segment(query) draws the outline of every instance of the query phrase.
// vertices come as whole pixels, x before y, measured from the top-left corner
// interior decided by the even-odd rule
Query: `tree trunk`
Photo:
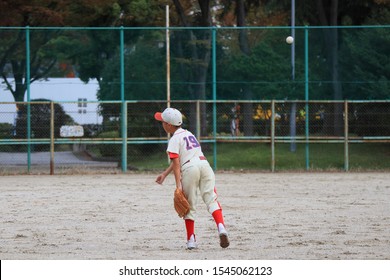
[[[24,60],[23,60],[19,62],[14,60],[11,62],[14,76],[15,87],[14,89],[10,89],[13,96],[15,100],[15,102],[22,102],[24,101],[24,97],[27,86],[26,82],[24,78],[25,68],[25,64],[26,64]]]
[[[332,37],[332,41],[335,42],[335,46],[332,50],[331,56],[332,66],[332,80],[333,94],[334,100],[342,100],[342,89],[339,76],[339,72],[338,49],[338,33],[337,29],[331,29]],[[343,125],[343,103],[334,103],[334,108],[333,131],[336,136],[342,136],[344,132]]]
[[[190,91],[194,93],[194,99],[201,100],[205,100],[206,94],[206,89],[207,71],[210,64],[211,52],[211,48],[212,47],[200,50],[196,43],[198,41],[203,41],[204,46],[205,45],[211,46],[211,35],[209,30],[202,31],[198,31],[196,35],[191,29],[189,32],[189,40],[194,41],[190,44],[191,50],[190,49],[192,63],[189,67],[188,71],[191,71],[190,80],[194,82],[193,90]],[[199,6],[201,9],[201,26],[211,26],[210,7],[210,0],[198,0]],[[207,135],[207,124],[206,117],[207,115],[205,103],[201,103],[201,110],[200,114],[201,118],[200,122],[201,126],[201,135],[203,136]],[[186,19],[183,8],[178,0],[173,0],[175,7],[183,26],[188,27],[189,25]],[[191,104],[190,113],[190,130],[195,131],[196,125],[196,104]]]
[[[339,47],[338,36],[338,29],[334,28],[324,30],[324,35],[327,53],[327,60],[329,64],[330,71],[332,81],[333,95],[334,100],[342,100],[342,88],[340,84],[338,54]],[[343,135],[343,103],[335,103],[331,111],[327,113],[324,122],[324,131],[328,134],[333,134],[337,136]],[[320,21],[323,26],[338,26],[338,0],[331,0],[329,9],[329,13],[327,16],[323,0],[317,0],[317,5],[319,13],[319,17]]]
[[[244,103],[242,112],[243,116],[243,132],[245,136],[253,136],[254,132],[253,121],[253,103]],[[247,30],[243,29],[239,29],[239,45],[241,50],[243,54],[249,56],[250,54],[250,48],[248,38]],[[243,27],[246,25],[244,0],[238,0],[236,8],[237,22],[237,27]],[[244,85],[242,89],[243,95],[246,100],[252,100],[252,93],[251,89],[249,85]]]

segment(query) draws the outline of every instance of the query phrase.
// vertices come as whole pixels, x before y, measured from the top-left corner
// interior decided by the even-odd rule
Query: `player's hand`
[[[166,177],[167,176],[163,173],[157,176],[159,177],[156,178],[156,182],[159,184],[162,184],[164,181]]]

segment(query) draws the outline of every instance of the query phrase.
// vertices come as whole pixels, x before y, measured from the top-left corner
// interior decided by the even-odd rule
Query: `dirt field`
[[[83,175],[67,176],[0,176],[0,225],[0,259],[6,260],[39,259],[127,259],[131,260],[164,259],[197,259],[201,260],[220,259],[266,259],[270,260],[287,259],[305,260],[310,259],[352,259],[369,260],[390,259],[390,173],[217,173],[217,187],[232,245],[226,249],[220,248],[215,224],[205,209],[203,202],[199,201],[196,225],[195,225],[199,249],[190,251],[185,249],[185,232],[184,223],[175,213],[172,204],[174,186],[172,174],[162,187],[154,182],[156,174]]]

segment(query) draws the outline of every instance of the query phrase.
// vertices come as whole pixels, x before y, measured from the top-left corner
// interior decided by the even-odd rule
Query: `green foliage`
[[[138,160],[138,159],[154,153],[160,146],[156,144],[139,144],[137,145],[128,145],[128,150],[127,152],[128,156],[128,160],[131,164],[134,160]],[[122,144],[102,144],[98,146],[98,148],[101,156],[105,158],[111,158],[120,159],[122,152]],[[104,138],[105,140],[119,138],[121,133],[117,130],[114,131],[106,131],[101,133],[96,137],[100,138]],[[133,131],[134,127],[133,125],[129,129],[129,133]]]
[[[30,105],[31,137],[36,139],[43,138],[50,138],[51,108],[50,101],[45,99],[37,99],[31,101],[35,102]],[[69,125],[74,123],[73,119],[68,115],[65,112],[63,108],[60,104],[54,103],[54,137],[60,137],[60,130],[61,126],[65,125]],[[16,125],[15,129],[16,133],[15,137],[18,138],[23,139],[27,138],[27,119],[28,105],[23,104],[18,106],[18,112],[16,120]]]
[[[160,8],[163,5],[159,5],[158,1],[154,0],[132,0],[134,1],[130,1],[128,5],[129,9],[132,13],[134,18],[134,22],[138,25],[139,24],[146,26],[148,22],[149,23],[154,23],[157,21],[161,21],[165,12],[165,10]]]
[[[129,45],[125,54],[125,78],[126,82],[125,87],[125,100],[145,100],[166,99],[166,83],[165,56],[164,49],[159,49],[156,41],[152,40],[147,41],[142,39],[135,45]],[[103,80],[98,95],[99,100],[121,100],[120,91],[120,69],[118,57],[114,57],[106,66],[102,74]]]
[[[13,129],[12,124],[6,123],[0,123],[0,139],[8,139],[12,138],[12,133]]]
[[[267,171],[271,171],[271,146],[267,143],[240,143],[217,143],[217,170],[246,171],[262,170]],[[350,171],[379,170],[390,170],[389,151],[389,144],[383,143],[377,143],[369,144],[349,144],[349,158]],[[325,144],[310,144],[309,149],[310,157],[309,162],[311,171],[344,171],[344,144]],[[276,171],[286,171],[290,170],[299,171],[306,171],[305,156],[306,151],[305,144],[297,144],[297,148],[296,152],[290,152],[290,144],[277,144],[275,147],[275,163]],[[144,156],[133,162],[133,165],[140,170],[144,170],[157,169],[161,170],[165,169],[168,165],[166,154],[163,146],[159,153],[155,153],[148,156]],[[212,167],[214,162],[212,145],[202,144],[203,150]]]
[[[242,93],[242,88],[246,85],[250,85],[253,94],[252,99],[284,99],[287,95],[294,99],[294,94],[291,90],[291,72],[290,47],[281,40],[285,36],[276,31],[267,31],[266,35],[263,34],[263,39],[256,44],[252,49],[250,55],[240,53],[233,53],[223,59],[219,68],[224,70],[218,72],[218,77],[227,83],[218,89],[222,90],[219,94],[220,98],[243,99]]]
[[[302,99],[304,90],[302,48],[297,50],[295,82],[291,82],[290,47],[283,42],[286,35],[286,30],[256,31],[252,30],[247,31],[249,55],[242,54],[238,31],[226,31],[233,36],[218,40],[217,58],[218,98],[243,99],[241,89],[247,86],[252,93],[251,99]],[[31,82],[52,75],[57,63],[64,62],[74,66],[80,79],[86,82],[94,78],[101,82],[105,80],[100,93],[101,100],[120,100],[119,30],[31,30],[30,34],[31,54]],[[0,24],[6,26],[92,26],[96,27],[125,26],[139,27],[146,26],[165,26],[165,0],[143,0],[121,1],[114,0],[62,1],[33,1],[0,2]],[[344,29],[340,37],[340,67],[345,99],[379,99],[388,98],[389,65],[388,58],[389,35],[387,30],[369,29],[362,33]],[[127,100],[142,99],[165,99],[166,86],[165,48],[156,48],[158,41],[164,42],[164,31],[134,30],[125,30],[126,81],[125,90]],[[172,91],[175,98],[180,99],[211,98],[212,88],[210,60],[210,30],[195,30],[171,32],[171,61]],[[237,12],[234,1],[221,1],[220,6],[213,7],[214,1],[175,1],[170,14],[172,26],[209,26],[210,15],[223,26],[237,24]],[[8,76],[15,75],[17,87],[13,93],[16,101],[23,101],[25,90],[25,45],[24,30],[2,30],[0,36],[0,68]],[[327,65],[330,60],[324,47],[324,33],[310,30],[310,99],[332,99],[332,69]],[[339,25],[362,24],[379,25],[388,23],[390,15],[387,2],[375,0],[358,1],[338,1],[338,15],[326,13],[327,20],[337,17]],[[251,1],[244,1],[246,19],[241,19],[243,24],[274,26],[288,24],[291,1]],[[315,1],[296,2],[297,25],[321,25],[319,6]],[[302,36],[297,29],[296,42],[303,42]],[[326,7],[330,1],[319,1]],[[175,9],[174,5],[180,5],[181,9]]]
[[[80,40],[83,33],[77,33],[77,40],[75,40],[75,52],[70,57],[77,66],[76,68],[78,72],[79,76],[82,81],[87,82],[92,78],[94,78],[100,81],[102,77],[102,71],[107,64],[111,62],[112,58],[116,56],[119,39],[119,32],[114,32],[111,30],[89,30],[84,34],[84,38]]]
[[[346,99],[390,99],[390,61],[389,57],[390,49],[390,30],[385,28],[367,28],[359,30],[347,30],[343,31],[344,43],[341,50],[342,75],[344,80],[348,83],[344,88],[344,95]],[[390,18],[390,11],[384,11],[379,14],[376,20]]]
[[[100,146],[99,144],[99,149],[101,156],[106,157],[113,158],[117,158],[119,159],[121,154],[122,148],[121,144],[101,144]],[[119,138],[119,132],[117,131],[107,131],[99,134],[97,137],[102,138],[108,139]]]

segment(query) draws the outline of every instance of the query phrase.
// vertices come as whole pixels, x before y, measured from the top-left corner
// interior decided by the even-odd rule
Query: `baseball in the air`
[[[294,42],[294,38],[292,36],[288,36],[286,39],[286,43],[288,44],[292,44]]]

